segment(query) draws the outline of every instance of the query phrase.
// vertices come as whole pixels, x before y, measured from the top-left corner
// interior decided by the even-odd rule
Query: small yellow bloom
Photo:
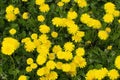
[[[28,58],[27,60],[27,64],[32,64],[33,63],[33,59],[32,58]]]
[[[20,13],[19,8],[15,8],[14,10],[14,14],[19,14]]]
[[[31,72],[32,71],[32,67],[28,66],[27,68],[26,66],[26,70],[27,72]]]
[[[37,17],[38,21],[43,22],[45,19],[46,18],[42,15],[40,15]]]
[[[28,2],[28,0],[21,0],[24,2]]]
[[[28,19],[29,17],[29,13],[28,12],[24,12],[22,16],[23,19]]]
[[[50,29],[49,26],[45,25],[40,25],[39,27],[39,31],[42,33],[49,33]]]
[[[72,66],[70,64],[66,63],[67,64],[63,64],[62,67],[63,72],[69,72],[72,68]]]
[[[6,13],[9,14],[9,13],[13,13],[14,7],[13,5],[9,5],[6,9]]]
[[[30,67],[33,69],[35,69],[39,66],[35,63],[31,63],[33,64],[30,64]]]
[[[113,13],[114,17],[119,17],[120,16],[120,12],[117,10],[116,9]]]
[[[69,0],[60,0],[65,3],[69,3],[71,1]]]
[[[50,8],[48,4],[42,4],[42,6],[41,4],[39,8],[41,12],[47,12],[51,9]]]
[[[36,38],[37,40],[38,35],[35,33],[34,32],[31,36],[31,38],[35,40]]]
[[[59,2],[56,4],[60,7],[61,7],[65,4],[63,2]]]
[[[118,21],[120,24],[120,19]]]
[[[108,31],[100,30],[98,33],[98,37],[102,40],[106,40],[109,36],[107,32]]]
[[[58,33],[54,31],[51,33],[51,35],[53,38],[57,38],[58,37]]]
[[[27,80],[27,76],[23,75],[22,75],[17,79],[20,80]]]
[[[106,27],[105,32],[106,30],[109,34],[111,32],[111,28],[110,27]]]
[[[107,50],[111,50],[112,48],[111,44],[110,46],[107,47]]]
[[[12,35],[14,35],[16,32],[17,31],[13,28],[9,30],[9,33]]]

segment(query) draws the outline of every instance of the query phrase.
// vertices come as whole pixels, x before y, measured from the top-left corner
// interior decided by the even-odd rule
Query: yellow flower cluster
[[[87,1],[85,0],[75,0],[75,1],[78,5],[79,7],[83,8],[87,6]]]
[[[73,11],[74,12],[69,13],[68,11],[68,16],[74,14],[75,15],[71,16],[71,19],[67,19],[70,17],[66,18],[54,17],[52,20],[52,24],[56,26],[57,27],[67,27],[67,30],[69,34],[72,34],[72,38],[71,36],[72,40],[72,41],[79,42],[83,39],[81,38],[85,36],[85,33],[82,31],[80,31],[78,25],[76,24],[75,23],[72,19],[76,18],[77,17],[77,13]],[[72,13],[73,14],[71,14],[71,13]]]
[[[2,43],[1,52],[6,55],[12,55],[19,46],[20,44],[17,40],[11,37],[7,37],[3,39]]]
[[[108,23],[112,23],[114,19],[114,17],[119,17],[120,13],[117,9],[116,11],[115,3],[114,5],[112,2],[108,2],[104,5],[104,9],[106,13],[103,17],[104,22]]]
[[[26,69],[27,72],[31,72],[33,70],[31,69],[36,69],[38,65],[35,63],[34,63],[32,58],[28,58],[27,60],[27,64],[31,66],[27,66]]]
[[[119,76],[119,74],[117,70],[115,69],[109,70],[109,72],[106,68],[103,68],[99,69],[95,69],[89,70],[86,74],[86,80],[101,80],[105,78],[107,76],[108,76],[110,80],[116,80]]]
[[[80,20],[81,22],[85,24],[89,27],[91,27],[95,29],[100,29],[102,26],[101,22],[98,20],[91,18],[89,14],[85,13],[81,15]]]
[[[14,5],[9,5],[6,9],[6,14],[5,15],[6,19],[10,22],[16,20],[16,15],[20,13],[19,8],[12,6]]]

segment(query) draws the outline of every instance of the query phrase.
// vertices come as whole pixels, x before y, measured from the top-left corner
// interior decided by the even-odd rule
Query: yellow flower
[[[52,49],[53,54],[54,53],[56,53],[63,50],[62,49],[60,46],[61,45],[54,45]]]
[[[104,22],[108,23],[112,23],[114,19],[113,15],[109,14],[105,14],[103,17]]]
[[[51,35],[53,38],[57,38],[58,37],[58,33],[54,31],[51,33]]]
[[[114,17],[119,17],[120,16],[120,12],[117,10],[116,9],[113,13]]]
[[[43,22],[45,19],[46,18],[42,15],[40,15],[37,17],[38,21]]]
[[[36,63],[32,63],[31,65],[30,63],[30,67],[33,69],[36,69],[38,65]]]
[[[75,46],[72,42],[66,42],[64,45],[64,50],[66,51],[70,51],[70,52],[74,50]]]
[[[105,11],[110,14],[112,14],[114,11],[116,7],[114,6],[116,5],[111,2],[107,2],[104,6]]]
[[[77,14],[75,11],[69,11],[67,15],[67,18],[70,19],[76,19],[78,15]]]
[[[69,25],[69,27],[67,29],[68,33],[74,35],[79,29],[78,25],[74,24],[73,24]]]
[[[24,12],[22,16],[23,19],[28,19],[29,17],[29,13],[28,12]]]
[[[72,53],[68,51],[66,52],[64,52],[64,59],[67,61],[72,59],[73,57]]]
[[[24,47],[27,52],[31,52],[34,51],[35,47],[36,48],[35,44],[31,41],[29,41],[25,43]]]
[[[39,8],[41,12],[47,12],[51,9],[50,8],[48,4],[42,4],[42,6],[41,4]]]
[[[28,37],[25,38],[21,40],[23,41],[20,42],[25,43],[32,40]]]
[[[57,27],[61,27],[59,26],[64,27],[66,26],[66,25],[65,21],[66,23],[66,19],[64,18],[54,17],[52,20],[52,24],[56,26]],[[70,23],[69,22],[69,24],[70,24]]]
[[[57,54],[57,58],[60,59],[64,59],[65,57],[65,52],[61,51],[59,51],[55,54]]]
[[[62,69],[62,67],[63,63],[61,62],[57,62],[56,65],[57,70],[58,69]]]
[[[19,47],[20,43],[18,42],[19,41],[11,37],[7,37],[3,39],[2,43],[1,52],[6,55],[12,55],[17,48]]]
[[[27,80],[27,76],[23,75],[22,75],[17,79],[20,80]]]
[[[44,4],[45,0],[35,0],[36,5],[40,5]]]
[[[103,30],[100,30],[98,33],[98,37],[102,40],[106,40],[109,36],[107,32]]]
[[[72,68],[72,66],[70,64],[66,63],[62,65],[62,68],[63,72],[69,72]]]
[[[24,2],[28,2],[28,0],[21,0]]]
[[[9,5],[6,9],[6,13],[9,14],[9,13],[13,13],[14,9],[14,6],[13,5]]]
[[[112,48],[111,44],[110,46],[107,47],[107,50],[111,50]]]
[[[12,35],[14,35],[16,32],[17,31],[13,28],[9,30],[9,33]]]
[[[40,25],[39,27],[39,31],[42,33],[49,33],[50,29],[49,26],[45,25]]]
[[[43,65],[46,61],[47,60],[46,56],[43,56],[39,54],[37,57],[36,61],[38,65]]]
[[[49,47],[48,49],[46,45],[39,45],[37,48],[37,52],[42,55],[45,56],[48,54],[49,54]]]
[[[50,60],[46,63],[46,66],[47,68],[52,70],[55,69],[56,63],[54,61]]]
[[[19,14],[20,13],[19,8],[14,8],[14,14]]]
[[[120,69],[120,55],[116,57],[115,61],[114,65],[115,63],[116,68]]]
[[[71,1],[69,0],[60,0],[65,3],[69,3]]]
[[[17,20],[16,19],[16,15],[12,13],[7,13],[5,16],[6,18],[9,22]]]
[[[75,56],[73,60],[73,61],[78,67],[83,68],[87,65],[86,61],[83,57]]]
[[[47,42],[48,36],[46,34],[43,34],[39,36],[39,40],[40,42],[45,43]],[[48,30],[49,28],[46,26],[47,27],[47,31],[50,31]],[[43,25],[43,26],[45,26]],[[40,28],[40,27],[39,27]],[[40,29],[39,29],[40,30]],[[43,32],[44,32],[44,31]]]
[[[50,53],[49,55],[49,59],[52,60],[56,59],[55,58],[55,53]]]
[[[86,0],[78,0],[76,1],[78,4],[78,6],[82,8],[87,6],[87,4]]]
[[[65,4],[64,3],[60,1],[60,2],[57,3],[58,6],[61,7]]]
[[[89,70],[86,74],[86,78],[85,76],[86,80],[94,80],[95,78],[96,69],[92,69],[94,70]]]
[[[85,52],[84,48],[80,48],[80,47],[76,49],[76,55],[82,57],[80,56],[84,56]]]
[[[100,21],[98,20],[93,19],[93,20],[92,24],[93,22],[92,26],[94,29],[98,29],[102,27],[102,25]]]
[[[41,76],[45,75],[46,72],[45,67],[41,67],[43,68],[39,68],[37,71],[37,75],[39,76]]]
[[[28,65],[29,63],[29,65],[33,63],[33,59],[32,58],[28,58],[26,61]]]
[[[33,33],[31,36],[32,39],[34,40],[38,38],[38,37],[37,33]]]
[[[98,80],[102,80],[103,78],[107,76],[108,70],[106,68],[102,68],[98,70],[95,70],[97,71],[93,74],[95,74],[95,78]]]
[[[81,15],[80,20],[82,23],[87,24],[90,20],[90,15],[86,13],[85,13]]]
[[[120,23],[120,19],[119,18],[118,23]]]
[[[27,68],[26,66],[26,70],[27,72],[31,72],[32,71],[32,67],[28,66]]]
[[[109,34],[111,32],[111,28],[110,27],[106,27],[105,32],[106,30]]]
[[[52,70],[49,74],[48,73],[46,77],[47,79],[48,80],[55,80],[59,77],[58,76],[57,72],[53,71]]]
[[[108,76],[110,79],[111,80],[117,80],[117,79],[119,76],[119,74],[117,70],[115,69],[113,69],[108,72]]]

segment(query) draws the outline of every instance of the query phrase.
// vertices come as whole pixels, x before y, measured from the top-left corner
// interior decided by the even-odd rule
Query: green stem
[[[15,64],[14,60],[12,56],[10,56],[10,58],[13,64],[13,65],[15,69]]]

